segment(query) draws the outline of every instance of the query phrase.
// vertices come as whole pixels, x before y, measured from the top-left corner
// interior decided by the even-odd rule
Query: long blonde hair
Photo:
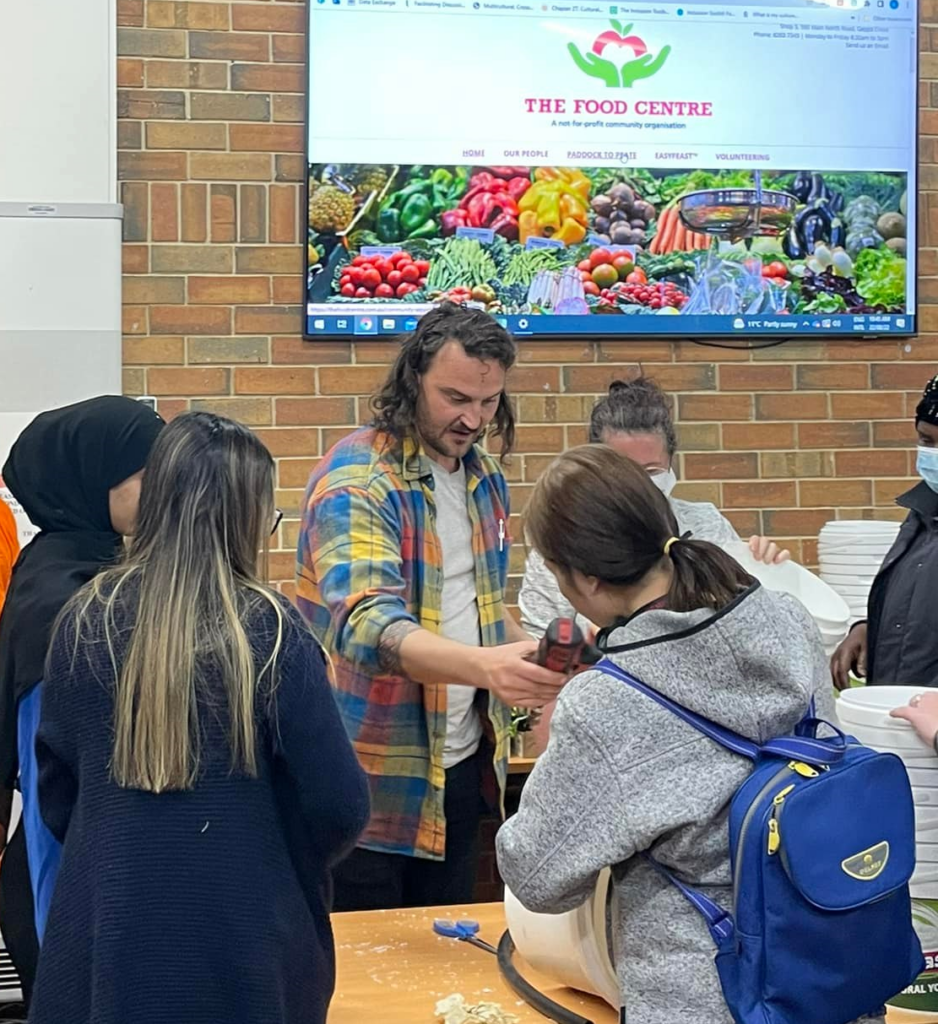
[[[267,449],[247,428],[220,416],[199,412],[181,415],[162,431],[146,466],[136,533],[122,564],[96,578],[77,601],[76,651],[94,608],[103,608],[103,630],[116,679],[112,775],[119,785],[154,792],[192,788],[198,774],[200,757],[199,690],[207,667],[219,675],[226,695],[232,769],[257,776],[255,711],[258,687],[266,677],[272,692],[284,626],[283,610],[271,590],[262,582],[273,517],[274,463]],[[268,650],[258,652],[246,629],[251,613],[266,604],[274,609],[276,628]]]

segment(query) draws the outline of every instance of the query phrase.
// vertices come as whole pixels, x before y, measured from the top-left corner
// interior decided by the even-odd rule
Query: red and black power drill
[[[556,618],[550,624],[540,642],[535,660],[540,665],[558,673],[570,675],[601,660],[604,654],[596,647],[587,641],[582,631],[573,618]]]
[[[536,663],[562,675],[571,676],[602,659],[603,653],[595,646],[587,641],[582,631],[573,618],[556,618],[549,625],[539,644],[538,649],[532,660]],[[520,731],[528,731],[536,725],[541,715],[541,709],[532,709],[523,721]]]

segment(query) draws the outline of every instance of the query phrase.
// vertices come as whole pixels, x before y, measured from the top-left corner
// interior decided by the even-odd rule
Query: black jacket
[[[868,637],[867,680],[870,685],[921,685],[938,687],[938,571],[938,495],[923,482],[896,500],[898,505],[909,509],[909,513],[873,584],[868,601]]]

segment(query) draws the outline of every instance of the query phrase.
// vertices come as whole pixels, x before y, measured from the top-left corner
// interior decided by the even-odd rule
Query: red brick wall
[[[119,0],[119,168],[125,212],[124,279],[125,387],[128,394],[154,394],[167,415],[188,408],[211,408],[239,418],[256,428],[278,460],[279,504],[288,512],[273,561],[274,577],[290,589],[297,510],[306,478],[317,457],[366,415],[367,395],[382,377],[394,346],[380,343],[300,342],[302,292],[304,4],[290,0],[227,3]],[[799,342],[754,353],[656,341],[525,344],[512,382],[520,418],[518,453],[509,469],[516,512],[551,455],[584,439],[587,409],[612,378],[645,370],[674,394],[681,441],[681,496],[710,500],[727,511],[742,533],[764,532],[787,541],[799,559],[814,561],[818,528],[829,518],[896,514],[892,502],[914,471],[910,417],[915,400],[938,362],[938,284],[938,0],[923,0],[921,183],[921,338],[913,342]]]

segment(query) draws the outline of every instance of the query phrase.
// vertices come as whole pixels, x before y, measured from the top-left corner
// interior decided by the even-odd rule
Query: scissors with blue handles
[[[466,942],[497,956],[498,951],[495,947],[477,937],[480,927],[477,922],[469,920],[451,921],[437,918],[433,923],[433,930],[436,934]]]

